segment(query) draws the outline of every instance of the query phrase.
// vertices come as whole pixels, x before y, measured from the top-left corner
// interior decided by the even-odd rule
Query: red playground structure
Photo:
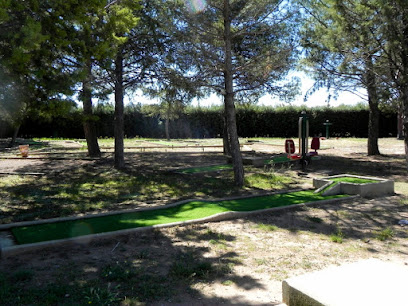
[[[300,152],[296,153],[295,142],[291,139],[285,139],[285,151],[287,154],[288,159],[293,160],[300,160],[300,161],[304,167],[310,162],[312,158],[318,155],[317,149],[318,151],[320,148],[320,137],[312,137],[311,148],[313,151],[309,152],[308,149],[309,127],[308,117],[307,117],[305,112],[302,112],[302,116],[299,119],[299,151]]]

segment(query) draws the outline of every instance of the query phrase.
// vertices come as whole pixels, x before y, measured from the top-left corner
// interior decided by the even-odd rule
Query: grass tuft
[[[245,179],[245,186],[255,188],[266,190],[271,190],[282,189],[288,187],[292,182],[293,184],[293,179],[287,176],[279,175],[271,171],[264,173],[256,173],[248,175]]]
[[[197,279],[204,279],[208,278],[210,274],[214,272],[214,268],[210,262],[201,260],[196,258],[195,256],[190,253],[181,253],[176,259],[173,263],[170,269],[170,275],[177,280],[184,280],[184,281]]]
[[[271,232],[275,231],[279,229],[276,225],[260,223],[256,225],[256,228],[266,232]]]
[[[376,232],[375,234],[375,238],[381,241],[384,241],[390,239],[394,236],[394,234],[393,230],[389,227],[381,231]]]
[[[109,281],[124,281],[128,280],[132,278],[137,274],[134,268],[130,263],[125,261],[126,262],[117,262],[114,264],[105,266],[102,270],[102,277],[103,277]]]
[[[332,234],[330,237],[331,241],[337,243],[341,244],[342,242],[343,244],[343,238],[345,237],[343,231],[342,233],[341,229],[337,229],[336,233]]]
[[[226,280],[222,282],[222,285],[227,286],[231,286],[235,284],[232,280]]]
[[[122,299],[118,298],[118,292],[117,294],[118,287],[112,288],[110,288],[110,284],[108,284],[107,288],[91,287],[84,291],[84,296],[85,300],[88,304],[95,305],[111,305],[120,301]]]

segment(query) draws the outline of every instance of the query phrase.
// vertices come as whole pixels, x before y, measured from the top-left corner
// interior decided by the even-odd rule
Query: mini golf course
[[[240,217],[247,213],[270,209],[288,207],[298,204],[312,203],[343,198],[355,193],[342,192],[337,186],[351,184],[355,186],[369,186],[374,195],[379,190],[383,191],[383,195],[392,194],[394,189],[393,181],[376,178],[359,177],[348,175],[343,175],[314,180],[314,184],[317,190],[306,190],[266,195],[214,201],[196,200],[189,200],[169,205],[165,207],[150,209],[142,209],[130,212],[112,213],[96,216],[75,217],[60,219],[46,220],[12,224],[0,227],[4,229],[8,229],[13,235],[17,245],[8,249],[35,246],[39,243],[54,243],[58,241],[65,241],[97,234],[119,233],[140,228],[152,228],[158,226],[171,226],[195,222],[206,222]],[[339,192],[328,194],[327,190],[332,191],[335,189]],[[5,248],[1,251],[5,254]]]
[[[335,177],[328,179],[330,182],[330,184],[328,184],[319,192],[323,193],[328,190],[332,188],[342,182],[344,183],[359,184],[363,184],[376,183],[377,181],[372,179],[368,179],[357,177],[351,177],[344,176],[340,177]]]
[[[322,178],[317,178],[313,179],[313,186],[317,189],[316,192],[326,196],[330,195],[339,194],[359,195],[363,197],[373,197],[384,196],[394,194],[394,183],[393,181],[380,178],[370,177],[364,177],[345,174],[343,175],[339,175]]]
[[[208,217],[221,213],[234,211],[237,212],[247,212],[270,208],[280,207],[303,203],[344,197],[344,195],[323,196],[310,190],[239,199],[209,202],[201,201],[192,201],[172,207],[150,210],[142,210],[134,212],[110,215],[98,217],[91,217],[74,220],[16,227],[11,230],[18,244],[27,244],[53,240],[57,240],[93,234],[116,231],[120,230],[180,222]]]

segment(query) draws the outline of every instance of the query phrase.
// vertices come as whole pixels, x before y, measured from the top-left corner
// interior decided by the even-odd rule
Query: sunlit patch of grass
[[[352,217],[352,215],[350,214],[351,213],[345,210],[338,210],[336,211],[338,218],[343,219],[348,219]]]
[[[211,239],[210,241],[209,239],[209,244],[214,246],[217,250],[226,250],[228,246],[227,247],[227,243],[226,240],[220,240],[222,239],[214,240],[216,239]]]
[[[404,206],[408,206],[408,197],[403,197],[405,198],[400,199],[400,204]]]
[[[336,232],[337,233],[335,233],[330,236],[330,240],[333,242],[338,243],[343,243],[343,239],[345,236],[343,232],[338,228]]]
[[[356,245],[348,245],[350,246],[346,246],[344,249],[345,251],[353,253],[360,252],[362,248],[360,247],[362,246]]]
[[[265,258],[255,258],[254,261],[257,266],[268,265],[269,263],[269,261]]]
[[[235,284],[232,280],[226,280],[222,282],[222,285],[227,286],[231,286]]]
[[[307,259],[303,259],[301,263],[301,267],[306,270],[308,270],[312,269],[312,268],[314,264],[310,261]]]
[[[255,226],[256,228],[266,232],[270,232],[278,230],[278,227],[276,225],[260,223]]]
[[[293,183],[293,179],[287,176],[279,175],[273,172],[268,172],[264,173],[256,173],[248,175],[245,180],[245,186],[249,187],[267,190],[275,189],[279,189],[286,188],[289,184]]]
[[[226,236],[222,233],[217,232],[210,229],[207,229],[204,234],[203,238],[211,240],[216,240],[214,241],[222,240],[226,240]]]

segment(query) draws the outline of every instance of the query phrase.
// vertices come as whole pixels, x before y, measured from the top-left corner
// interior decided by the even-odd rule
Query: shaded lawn
[[[232,164],[222,164],[220,165],[215,165],[199,167],[194,167],[183,169],[178,170],[176,171],[177,173],[188,174],[198,173],[215,171],[228,170],[234,169]]]
[[[217,198],[235,195],[239,195],[241,191],[234,185],[231,171],[221,171],[214,173],[196,173],[194,177],[171,173],[171,163],[158,156],[148,154],[141,156],[137,155],[132,159],[132,163],[127,171],[119,171],[113,168],[109,162],[99,162],[73,163],[62,170],[52,171],[57,163],[53,161],[40,164],[37,169],[29,166],[20,170],[41,171],[50,172],[46,175],[41,177],[15,176],[0,177],[0,196],[3,200],[0,210],[0,223],[7,223],[59,217],[92,211],[111,210],[117,210],[127,208],[135,208],[140,205],[149,205],[158,201],[175,201],[188,198],[211,197]],[[274,190],[293,188],[296,183],[290,175],[271,172],[265,173],[263,169],[248,168],[245,187],[248,191],[261,189]],[[178,166],[189,158],[179,159],[172,162]]]
[[[72,221],[68,221],[13,228],[12,231],[18,243],[23,244],[45,241],[69,238],[91,234],[157,225],[203,218],[227,211],[252,211],[262,209],[285,206],[302,203],[342,197],[345,195],[329,196],[323,196],[312,191],[300,191],[288,193],[242,199],[236,200],[229,200],[217,202],[212,202],[194,201],[175,207],[119,214],[108,216],[90,218]]]
[[[120,205],[135,204],[155,199],[165,198],[174,200],[185,196],[196,197],[202,194],[220,193],[229,194],[234,186],[227,174],[218,178],[202,176],[192,179],[181,176],[172,176],[161,173],[148,172],[135,175],[123,173],[101,167],[101,169],[78,169],[62,175],[49,176],[40,178],[16,176],[4,177],[0,178],[0,196],[4,199],[3,216],[11,219],[7,222],[29,220],[36,217],[49,218],[64,216],[74,213],[106,209]]]

